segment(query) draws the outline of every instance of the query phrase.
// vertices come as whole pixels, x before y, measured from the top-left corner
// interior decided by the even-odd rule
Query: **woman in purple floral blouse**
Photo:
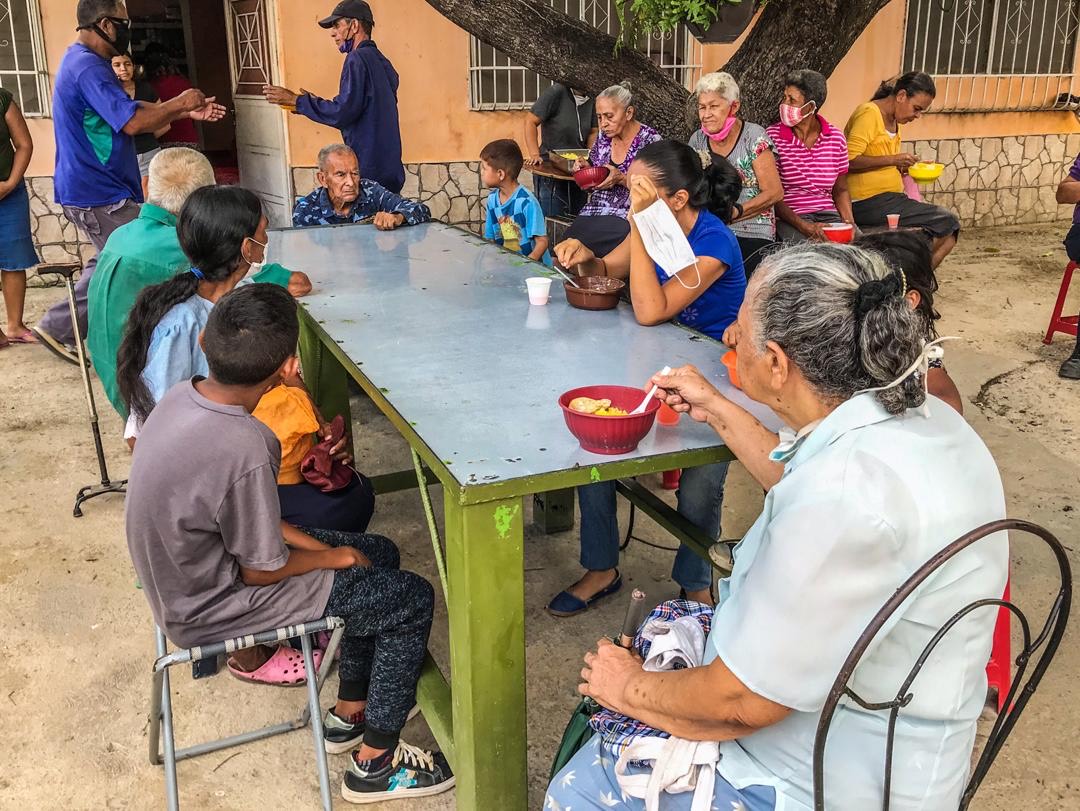
[[[626,219],[630,206],[630,193],[626,174],[641,148],[661,139],[660,134],[647,125],[636,120],[632,95],[629,82],[609,87],[596,97],[596,111],[600,133],[589,154],[588,165],[609,167],[610,172],[606,179],[591,192],[587,203],[565,234],[565,239],[577,239],[598,256],[602,256],[624,241],[630,231]],[[579,168],[586,165],[583,161]]]

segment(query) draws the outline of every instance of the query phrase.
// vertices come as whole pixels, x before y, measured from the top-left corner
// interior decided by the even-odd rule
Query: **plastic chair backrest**
[[[813,754],[814,811],[825,811],[824,758],[826,741],[831,721],[842,698],[846,697],[869,711],[889,711],[889,729],[885,750],[885,783],[883,789],[883,811],[889,810],[895,724],[900,710],[914,698],[908,690],[938,642],[960,621],[977,608],[996,605],[1007,609],[1017,618],[1023,634],[1023,646],[1015,661],[1016,668],[1003,709],[995,722],[961,799],[959,810],[965,811],[1053,658],[1064,633],[1071,605],[1072,586],[1070,566],[1063,546],[1048,530],[1026,521],[1008,519],[990,523],[971,531],[943,549],[916,571],[896,592],[875,616],[859,638],[840,671],[827,698],[819,720]],[[1061,586],[1052,604],[1045,623],[1033,641],[1027,618],[1011,600],[985,599],[975,601],[957,611],[931,638],[891,701],[874,703],[866,702],[848,686],[863,655],[887,620],[930,575],[963,549],[995,533],[1009,530],[1036,535],[1049,546],[1058,564]],[[1024,680],[1029,662],[1036,653],[1037,658],[1030,676]]]

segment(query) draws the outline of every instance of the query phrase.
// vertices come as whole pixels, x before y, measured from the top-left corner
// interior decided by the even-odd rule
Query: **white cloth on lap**
[[[672,736],[668,738],[642,736],[633,740],[622,750],[615,767],[616,778],[622,791],[628,796],[645,800],[646,811],[657,811],[660,807],[660,795],[665,792],[672,794],[694,792],[691,811],[709,811],[714,790],[716,767],[719,756],[719,745],[715,742],[690,741]],[[642,631],[642,636],[651,643],[648,656],[643,663],[643,670],[657,672],[696,667],[702,664],[706,638],[700,622],[690,615],[673,620],[651,620]],[[630,762],[648,763],[652,767],[649,773],[629,774],[627,768]]]

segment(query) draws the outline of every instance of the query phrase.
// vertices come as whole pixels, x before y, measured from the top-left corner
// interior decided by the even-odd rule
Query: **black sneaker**
[[[328,710],[323,718],[324,749],[329,754],[341,754],[361,745],[366,723],[362,720],[353,724],[340,717],[332,710]],[[410,720],[419,713],[419,705],[413,705],[406,719]]]
[[[323,721],[324,748],[328,754],[340,754],[360,745],[364,733],[365,727],[363,720],[353,724],[335,714],[333,710],[328,710],[325,715]]]
[[[424,750],[400,741],[391,758],[382,757],[373,763],[380,764],[371,771],[366,771],[356,759],[356,752],[351,756],[348,768],[345,772],[341,790],[342,796],[348,802],[360,804],[380,802],[387,800],[431,796],[448,790],[454,786],[455,780],[447,761],[441,752]]]
[[[1076,380],[1080,380],[1080,355],[1074,355],[1065,361],[1060,368],[1059,373],[1059,377],[1066,379]]]

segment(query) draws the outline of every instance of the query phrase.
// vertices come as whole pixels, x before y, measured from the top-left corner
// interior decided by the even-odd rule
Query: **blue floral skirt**
[[[33,244],[31,233],[29,199],[25,184],[20,183],[10,194],[0,200],[0,270],[22,270],[33,267],[40,262]]]

